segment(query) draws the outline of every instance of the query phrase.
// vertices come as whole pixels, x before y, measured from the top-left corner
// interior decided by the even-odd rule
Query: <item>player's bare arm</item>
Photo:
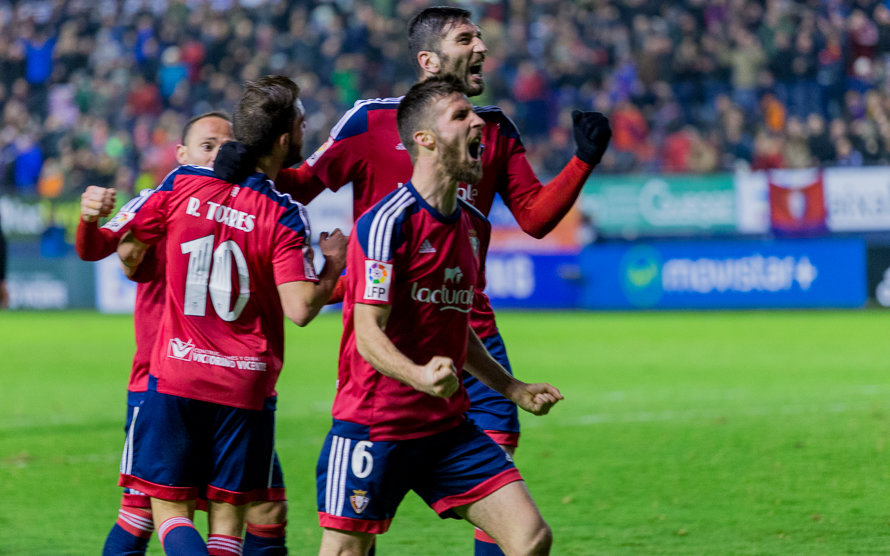
[[[459,389],[460,382],[451,357],[435,356],[424,365],[418,365],[403,354],[392,342],[385,333],[386,323],[391,311],[391,305],[379,305],[356,303],[353,315],[357,348],[360,354],[364,358],[376,369],[383,374],[400,381],[421,392],[437,397],[449,398]]]
[[[108,217],[114,208],[116,191],[115,189],[90,185],[85,190],[81,197],[81,217],[83,221],[88,223],[97,222],[99,218]]]
[[[343,234],[341,230],[335,229],[332,233],[322,232],[319,239],[319,245],[325,261],[317,283],[308,281],[288,282],[278,286],[279,293],[284,311],[287,317],[299,326],[304,326],[310,322],[327,302],[345,266],[348,237]]]
[[[510,375],[489,353],[475,332],[471,327],[468,331],[468,338],[467,359],[463,369],[476,377],[485,384],[517,404],[521,409],[536,415],[544,415],[563,397],[558,389],[547,383],[525,383]]]

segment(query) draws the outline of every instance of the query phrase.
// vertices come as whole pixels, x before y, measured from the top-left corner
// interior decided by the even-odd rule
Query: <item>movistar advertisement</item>
[[[858,239],[826,239],[793,240],[679,241],[593,245],[583,251],[579,257],[582,286],[579,302],[582,307],[593,309],[658,309],[862,307],[866,301],[866,243]]]

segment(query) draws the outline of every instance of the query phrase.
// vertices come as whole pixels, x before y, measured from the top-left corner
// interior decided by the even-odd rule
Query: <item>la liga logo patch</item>
[[[389,291],[392,280],[392,265],[390,264],[366,259],[365,264],[366,273],[364,299],[367,300],[389,302]]]
[[[380,284],[386,281],[388,277],[388,273],[386,268],[384,268],[383,263],[370,262],[371,264],[368,268],[368,279],[371,283],[376,284]]]

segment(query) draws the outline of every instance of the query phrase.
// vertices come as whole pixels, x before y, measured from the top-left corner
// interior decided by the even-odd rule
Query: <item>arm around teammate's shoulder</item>
[[[317,282],[309,281],[301,281],[287,282],[279,285],[278,290],[285,316],[299,326],[305,326],[317,315],[320,310],[328,301],[340,275],[345,267],[347,242],[348,238],[338,228],[329,234],[325,232],[321,233],[319,243],[325,262]]]

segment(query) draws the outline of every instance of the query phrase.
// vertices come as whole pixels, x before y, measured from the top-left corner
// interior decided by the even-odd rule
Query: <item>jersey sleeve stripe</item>
[[[357,101],[351,110],[345,113],[331,131],[330,136],[334,141],[339,140],[366,132],[368,128],[367,115],[367,110],[373,109],[375,104],[386,105],[380,107],[391,107],[392,104],[398,105],[402,98],[389,98],[383,99],[377,98]],[[364,113],[359,114],[360,110]]]
[[[414,202],[414,197],[407,188],[401,188],[387,201],[383,205],[374,217],[370,228],[368,244],[369,250],[368,256],[372,259],[380,261],[388,261],[390,257],[389,251],[391,244],[391,239],[394,225],[397,217],[402,210]]]

